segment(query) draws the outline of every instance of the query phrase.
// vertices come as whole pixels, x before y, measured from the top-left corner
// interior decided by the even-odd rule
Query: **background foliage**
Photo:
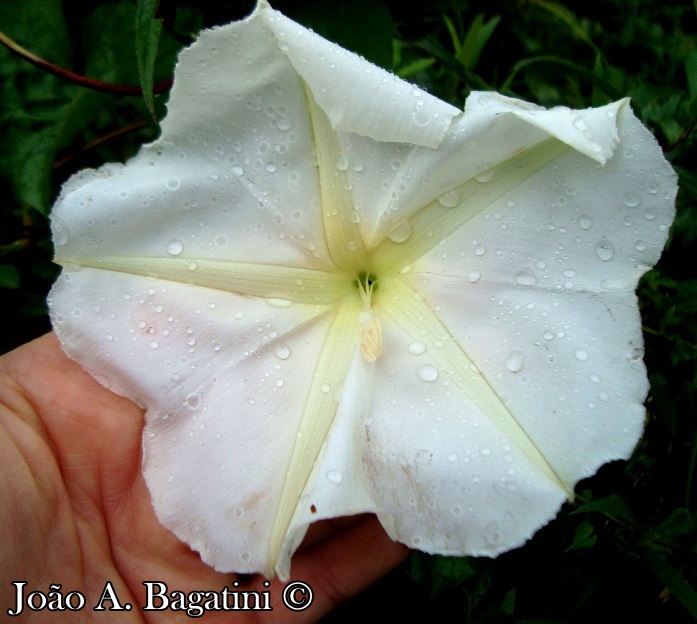
[[[697,158],[694,132],[697,121],[697,6],[687,0],[618,0],[558,2],[554,0],[437,0],[408,7],[397,0],[277,0],[275,7],[333,40],[460,107],[471,89],[492,89],[550,106],[588,107],[630,95],[635,112],[651,128],[680,177],[678,213],[664,257],[639,285],[650,382],[646,433],[630,462],[609,465],[577,487],[578,498],[524,547],[495,559],[432,557],[418,553],[386,579],[325,619],[328,623],[351,621],[362,615],[470,622],[552,623],[617,618],[682,622],[697,618],[697,480],[694,475],[697,458],[697,275],[695,253],[697,238]],[[131,157],[142,143],[157,137],[156,120],[164,115],[166,95],[127,96],[95,91],[56,77],[0,49],[0,328],[0,353],[50,330],[44,298],[58,269],[53,265],[48,216],[60,184],[77,170]],[[55,65],[106,83],[152,86],[171,77],[177,53],[202,27],[225,23],[250,13],[254,3],[206,0],[0,0],[0,29],[12,40]]]

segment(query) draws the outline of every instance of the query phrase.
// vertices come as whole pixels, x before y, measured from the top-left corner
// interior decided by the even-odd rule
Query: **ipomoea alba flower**
[[[572,496],[575,483],[609,460],[628,457],[642,432],[647,386],[635,289],[639,277],[658,260],[673,216],[676,179],[651,134],[636,120],[626,100],[592,110],[545,109],[492,93],[472,93],[463,112],[355,56],[282,16],[262,1],[249,19],[206,32],[182,55],[161,136],[129,162],[75,175],[65,186],[52,215],[57,260],[65,269],[50,295],[53,323],[66,351],[108,387],[147,408],[143,469],[159,519],[218,570],[288,575],[291,556],[312,520],[374,511],[392,538],[431,553],[494,555],[523,543]]]

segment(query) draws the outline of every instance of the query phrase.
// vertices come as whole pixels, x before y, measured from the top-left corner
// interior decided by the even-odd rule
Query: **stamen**
[[[363,309],[359,316],[360,329],[359,333],[361,344],[361,355],[364,360],[369,363],[374,363],[380,355],[382,351],[382,330],[380,320],[375,315],[372,309],[372,298],[374,287],[374,282],[371,275],[361,275],[358,281],[359,290],[363,305]]]

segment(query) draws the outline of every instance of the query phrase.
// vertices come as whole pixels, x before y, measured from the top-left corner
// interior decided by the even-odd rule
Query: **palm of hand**
[[[183,611],[141,612],[145,599],[144,581],[160,581],[179,591],[220,591],[225,584],[231,588],[235,576],[214,571],[157,521],[141,471],[142,410],[128,400],[110,392],[63,354],[53,333],[0,358],[0,489],[0,523],[6,540],[0,559],[0,611],[3,616],[16,605],[14,581],[27,581],[26,592],[37,590],[48,592],[50,584],[60,583],[64,594],[75,589],[86,597],[85,609],[69,615],[70,621],[167,622],[190,621]],[[321,529],[314,534],[317,542],[295,555],[292,575],[312,585],[316,596],[309,610],[293,615],[293,622],[312,621],[387,572],[405,556],[405,548],[389,540],[372,516],[344,526],[327,536]],[[292,615],[280,602],[281,584],[274,580],[270,589],[274,611],[237,613],[235,622],[264,621],[288,621]],[[133,610],[110,612],[111,603],[106,599],[102,613],[93,611],[109,580],[121,604],[132,603]],[[30,612],[26,608],[21,616],[31,616],[32,622],[55,621],[56,612]],[[205,621],[230,621],[230,612],[210,612]],[[248,589],[264,590],[261,578],[253,578]]]

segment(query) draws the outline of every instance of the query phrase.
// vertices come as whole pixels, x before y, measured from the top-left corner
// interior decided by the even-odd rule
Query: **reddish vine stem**
[[[13,53],[37,67],[66,81],[92,90],[117,95],[142,95],[142,90],[140,86],[122,85],[99,81],[67,70],[35,55],[18,44],[0,31],[0,42]],[[156,83],[153,87],[153,93],[158,94],[168,91],[172,85],[172,78]]]

